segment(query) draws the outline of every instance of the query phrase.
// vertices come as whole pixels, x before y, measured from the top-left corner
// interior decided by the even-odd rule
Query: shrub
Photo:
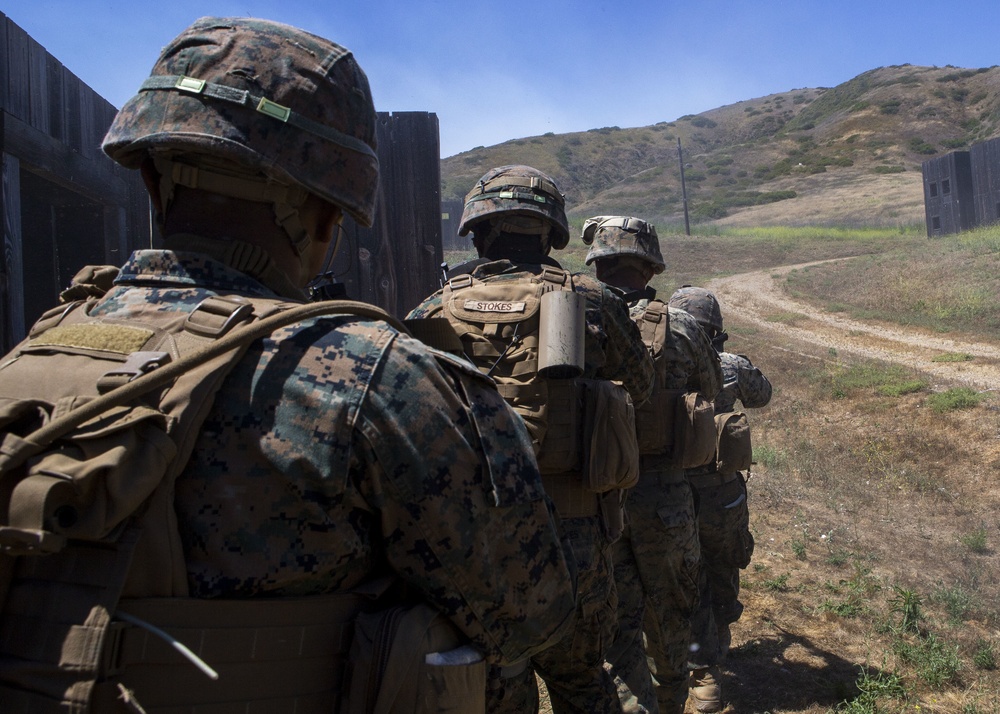
[[[924,140],[918,137],[913,137],[909,143],[909,148],[916,153],[928,155],[937,153],[937,149],[932,145],[928,143]]]

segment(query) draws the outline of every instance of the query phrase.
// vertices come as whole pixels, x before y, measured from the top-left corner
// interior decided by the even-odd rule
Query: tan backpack
[[[497,383],[500,393],[526,423],[542,474],[583,473],[585,489],[598,493],[633,486],[638,475],[638,454],[633,430],[627,426],[636,419],[630,396],[625,388],[605,380],[545,378],[538,374],[539,331],[542,296],[550,290],[574,290],[572,275],[564,270],[544,265],[540,274],[524,280],[481,281],[467,274],[450,279],[443,289],[441,299],[444,314],[460,338],[464,353]]]
[[[96,679],[117,667],[115,648],[107,647],[122,590],[156,598],[145,602],[176,603],[187,594],[186,572],[173,507],[173,482],[186,463],[200,427],[223,380],[252,342],[285,325],[323,315],[351,313],[402,325],[374,306],[344,301],[298,305],[263,299],[209,297],[190,313],[149,311],[140,322],[90,317],[91,302],[76,302],[50,310],[33,326],[26,340],[0,362],[0,523],[0,695],[5,711],[89,711]],[[336,622],[316,626],[315,632],[343,632],[344,613],[358,606],[341,603],[322,611],[336,610]],[[221,608],[210,608],[206,624],[219,621]],[[335,660],[329,661],[332,680]]]

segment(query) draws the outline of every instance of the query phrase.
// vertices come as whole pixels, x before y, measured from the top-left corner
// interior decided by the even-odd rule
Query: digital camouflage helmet
[[[683,310],[689,313],[704,327],[708,330],[710,335],[714,332],[723,333],[723,320],[719,302],[711,291],[703,288],[691,286],[683,286],[675,291],[668,302],[669,306]]]
[[[637,257],[650,264],[656,274],[662,273],[666,267],[660,251],[655,226],[639,218],[620,216],[598,216],[587,219],[583,226],[582,239],[584,243],[592,246],[586,258],[586,265],[598,259],[629,255]]]
[[[378,177],[374,108],[367,78],[349,50],[328,40],[287,25],[254,18],[205,18],[199,19],[164,48],[149,77],[116,116],[104,140],[102,149],[114,160],[129,168],[139,168],[149,156],[164,180],[160,190],[166,208],[176,184],[274,205],[276,220],[291,236],[298,251],[304,239],[296,211],[310,193],[339,207],[365,227],[372,225]]]
[[[557,250],[564,248],[569,241],[569,229],[565,211],[565,200],[552,178],[537,169],[522,165],[509,165],[492,169],[485,174],[465,197],[465,204],[458,235],[465,236],[478,224],[484,221],[496,222],[519,217],[542,218],[545,226],[543,241],[547,246]],[[521,232],[513,225],[514,232]]]

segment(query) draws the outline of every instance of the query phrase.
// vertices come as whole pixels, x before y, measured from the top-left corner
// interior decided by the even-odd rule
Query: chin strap
[[[302,256],[311,239],[302,224],[298,211],[309,196],[309,192],[301,186],[282,183],[270,178],[259,178],[250,176],[223,162],[212,162],[210,157],[198,156],[198,166],[165,156],[153,156],[154,165],[160,176],[160,198],[165,212],[173,200],[176,186],[179,185],[248,201],[272,204],[276,224],[284,229],[290,239],[296,255]]]

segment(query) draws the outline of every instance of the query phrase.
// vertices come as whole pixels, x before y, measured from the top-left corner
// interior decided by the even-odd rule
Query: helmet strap
[[[173,200],[176,186],[179,185],[248,201],[272,204],[276,225],[280,226],[289,237],[296,255],[301,256],[309,244],[310,238],[301,221],[298,211],[309,196],[309,192],[303,187],[281,183],[271,178],[257,178],[243,174],[239,175],[226,171],[223,167],[197,166],[160,156],[153,156],[154,164],[160,175],[160,196],[164,214]]]

